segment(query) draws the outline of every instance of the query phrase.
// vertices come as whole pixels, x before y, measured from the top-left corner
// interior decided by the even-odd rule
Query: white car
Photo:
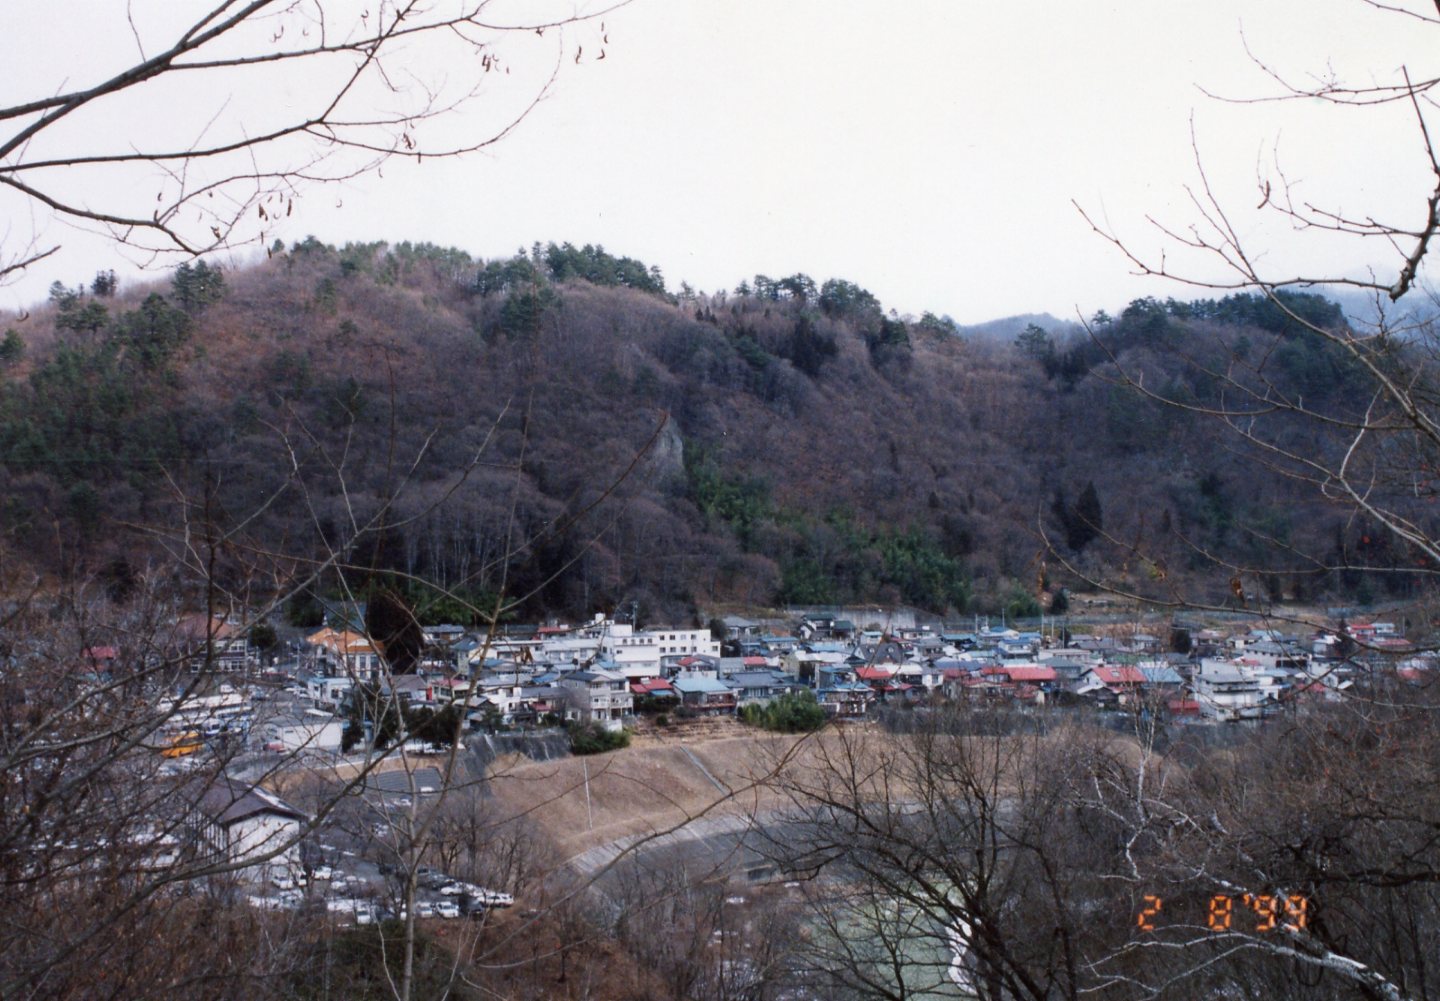
[[[333,879],[335,874],[334,870],[329,865],[322,865],[314,868],[311,873],[311,878],[321,881],[329,881]]]
[[[436,913],[435,906],[427,901],[420,901],[416,903],[415,912],[417,918],[427,918],[434,917]]]
[[[444,896],[457,896],[472,892],[472,888],[465,884],[457,882],[452,882],[441,886],[437,891]]]
[[[276,873],[271,878],[272,885],[281,890],[291,890],[295,889],[296,884],[293,878],[289,874],[283,873]]]
[[[458,905],[453,901],[448,900],[439,902],[435,905],[434,910],[436,915],[442,918],[453,919],[460,917],[460,910]]]
[[[512,894],[491,890],[482,890],[479,894],[480,899],[488,906],[495,907],[509,907],[514,905],[514,898]]]

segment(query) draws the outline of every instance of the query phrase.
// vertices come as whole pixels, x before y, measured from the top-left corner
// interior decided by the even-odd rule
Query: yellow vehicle
[[[162,757],[169,758],[177,758],[193,754],[201,750],[204,744],[198,731],[190,731],[172,736],[161,750]]]

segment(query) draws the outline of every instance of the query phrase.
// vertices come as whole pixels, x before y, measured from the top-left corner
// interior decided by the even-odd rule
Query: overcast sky
[[[1131,277],[1127,262],[1092,232],[1071,202],[1078,202],[1141,249],[1159,246],[1146,215],[1181,227],[1196,218],[1185,192],[1198,181],[1191,127],[1208,176],[1247,239],[1269,251],[1264,264],[1279,271],[1351,271],[1394,265],[1381,245],[1357,249],[1298,241],[1257,214],[1256,170],[1279,162],[1306,197],[1413,224],[1431,185],[1418,132],[1407,109],[1331,113],[1301,104],[1229,104],[1206,97],[1201,88],[1244,99],[1276,92],[1244,48],[1298,77],[1333,69],[1386,80],[1427,40],[1417,23],[1375,14],[1357,0],[1053,2],[729,0],[639,0],[606,18],[605,60],[594,30],[574,33],[566,44],[586,46],[578,66],[568,54],[553,92],[512,135],[480,157],[423,166],[393,163],[380,175],[308,196],[278,235],[292,242],[311,232],[327,241],[424,239],[493,258],[538,241],[590,243],[661,266],[673,289],[683,280],[707,292],[759,273],[848,278],[902,313],[947,313],[963,324],[1039,310],[1067,318],[1121,306],[1134,296],[1184,294],[1172,286]],[[66,232],[66,252],[0,294],[0,308],[32,303],[56,277],[73,285],[105,266],[127,269],[113,253]]]

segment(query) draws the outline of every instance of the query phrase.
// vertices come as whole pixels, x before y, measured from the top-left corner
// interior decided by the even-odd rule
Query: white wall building
[[[545,640],[541,655],[546,662],[561,664],[586,664],[605,660],[607,667],[635,680],[660,676],[665,666],[674,664],[686,657],[700,655],[719,658],[720,642],[712,638],[708,629],[655,628],[636,631],[630,623],[618,623],[599,616],[576,633]]]
[[[1207,658],[1202,661],[1192,680],[1194,695],[1203,715],[1209,718],[1229,721],[1259,718],[1262,714],[1263,693],[1261,684],[1253,674],[1241,665],[1227,661]]]
[[[317,668],[329,676],[354,678],[360,680],[373,680],[383,667],[379,651],[369,638],[364,635],[347,630],[337,630],[326,627],[306,637],[307,651]]]
[[[298,843],[306,818],[305,814],[262,787],[237,783],[222,774],[208,781],[197,802],[192,821],[202,846],[224,862],[263,864],[274,870],[297,869],[300,861]]]
[[[311,676],[306,679],[306,695],[318,706],[327,706],[339,709],[356,682],[353,678],[340,676]]]
[[[344,722],[333,714],[321,710],[311,709],[298,717],[278,717],[268,722],[265,731],[267,748],[275,751],[318,750],[332,751],[340,749],[344,726]]]
[[[556,684],[564,690],[569,713],[584,722],[598,722],[610,729],[618,729],[623,719],[633,714],[634,699],[625,676],[617,671],[598,669],[573,672],[560,678]]]

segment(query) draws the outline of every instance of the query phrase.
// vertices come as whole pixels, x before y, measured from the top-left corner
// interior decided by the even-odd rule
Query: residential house
[[[1201,714],[1207,718],[1228,721],[1260,718],[1264,697],[1259,683],[1253,674],[1241,664],[1207,658],[1202,660],[1199,668],[1191,679],[1195,701],[1199,703]]]
[[[475,685],[468,673],[429,678],[429,700],[438,706],[458,702],[464,703]],[[504,673],[504,677],[518,683],[518,678],[511,679],[510,673]],[[491,676],[485,673],[482,678]]]
[[[448,647],[448,659],[454,670],[467,673],[475,662],[483,658],[486,654],[485,644],[479,639],[467,636],[456,641]]]
[[[623,719],[632,715],[634,700],[628,687],[625,675],[617,671],[600,668],[576,671],[559,676],[558,686],[564,691],[568,714],[584,722],[597,722],[612,730],[619,729]]]
[[[844,664],[847,654],[842,644],[816,642],[794,648],[781,659],[782,670],[805,683],[813,685],[820,671],[828,667],[840,666]]]
[[[715,678],[681,675],[673,679],[671,683],[683,706],[705,715],[731,714],[735,711],[737,703],[735,688]]]
[[[464,638],[466,631],[464,627],[457,624],[440,624],[442,625],[422,626],[422,635],[425,645],[435,647],[448,647]]]
[[[406,674],[387,677],[380,682],[379,689],[382,698],[394,699],[403,706],[410,706],[434,703],[434,680],[420,674]]]
[[[836,718],[856,718],[866,715],[870,703],[875,695],[869,685],[859,679],[854,669],[842,664],[820,666],[816,670],[816,692],[817,700],[827,713]]]
[[[1080,695],[1089,695],[1102,688],[1114,694],[1119,704],[1129,704],[1142,694],[1147,678],[1137,667],[1126,665],[1101,665],[1091,667],[1081,678],[1076,691]]]
[[[684,677],[705,677],[713,680],[719,678],[722,662],[725,658],[707,656],[703,655],[691,655],[682,658],[676,662],[667,666],[665,675],[671,678]]]
[[[1080,660],[1065,658],[1042,658],[1041,663],[1049,667],[1056,673],[1056,688],[1075,693],[1079,688],[1084,677],[1095,664],[1087,660]]]
[[[641,706],[641,700],[648,700],[649,705],[671,705],[679,701],[679,696],[670,681],[662,678],[651,678],[630,682],[629,687],[636,701],[637,707]]]
[[[557,684],[522,684],[502,689],[484,689],[472,697],[468,703],[467,724],[472,729],[479,729],[491,722],[492,714],[498,714],[503,724],[535,725],[542,722],[548,716],[564,716],[568,705],[566,691]]]
[[[227,616],[210,616],[203,613],[192,613],[181,616],[176,625],[174,637],[182,655],[187,659],[193,672],[228,673],[243,672],[255,666],[257,659],[246,632],[240,623]]]
[[[1006,663],[1001,664],[997,670],[1006,676],[1012,684],[1019,685],[1025,684],[1034,686],[1043,691],[1049,691],[1056,687],[1058,679],[1057,672],[1053,666],[1033,663]]]
[[[911,660],[900,665],[896,673],[897,680],[909,685],[927,695],[937,690],[942,682],[942,675],[940,670],[928,663]]]
[[[793,650],[801,644],[798,637],[771,633],[764,635],[760,639],[767,651],[776,656],[781,656]]]
[[[1147,692],[1155,692],[1167,699],[1179,698],[1185,687],[1184,680],[1175,668],[1168,664],[1155,662],[1139,664],[1137,668],[1145,678],[1144,684]]]
[[[801,687],[794,679],[782,672],[765,669],[748,669],[723,675],[720,681],[736,693],[737,704],[741,706],[751,704],[764,705],[781,695],[795,691]]]
[[[320,675],[305,678],[306,694],[315,706],[327,706],[338,709],[345,703],[355,683],[355,678]]]
[[[466,680],[465,688],[458,693],[455,701],[462,701],[460,695],[469,696],[463,700],[467,708],[478,711],[483,719],[487,709],[492,709],[499,717],[501,722],[508,725],[530,714],[526,711],[534,697],[525,695],[527,686],[510,674],[486,674],[477,679],[472,688]]]
[[[734,639],[742,639],[755,637],[759,634],[760,623],[735,615],[728,615],[723,617],[722,621],[725,627],[727,638]]]
[[[898,665],[893,664],[858,665],[853,668],[855,679],[869,687],[879,701],[888,701],[894,698],[912,698],[924,693],[914,691],[913,686],[898,679]]]

